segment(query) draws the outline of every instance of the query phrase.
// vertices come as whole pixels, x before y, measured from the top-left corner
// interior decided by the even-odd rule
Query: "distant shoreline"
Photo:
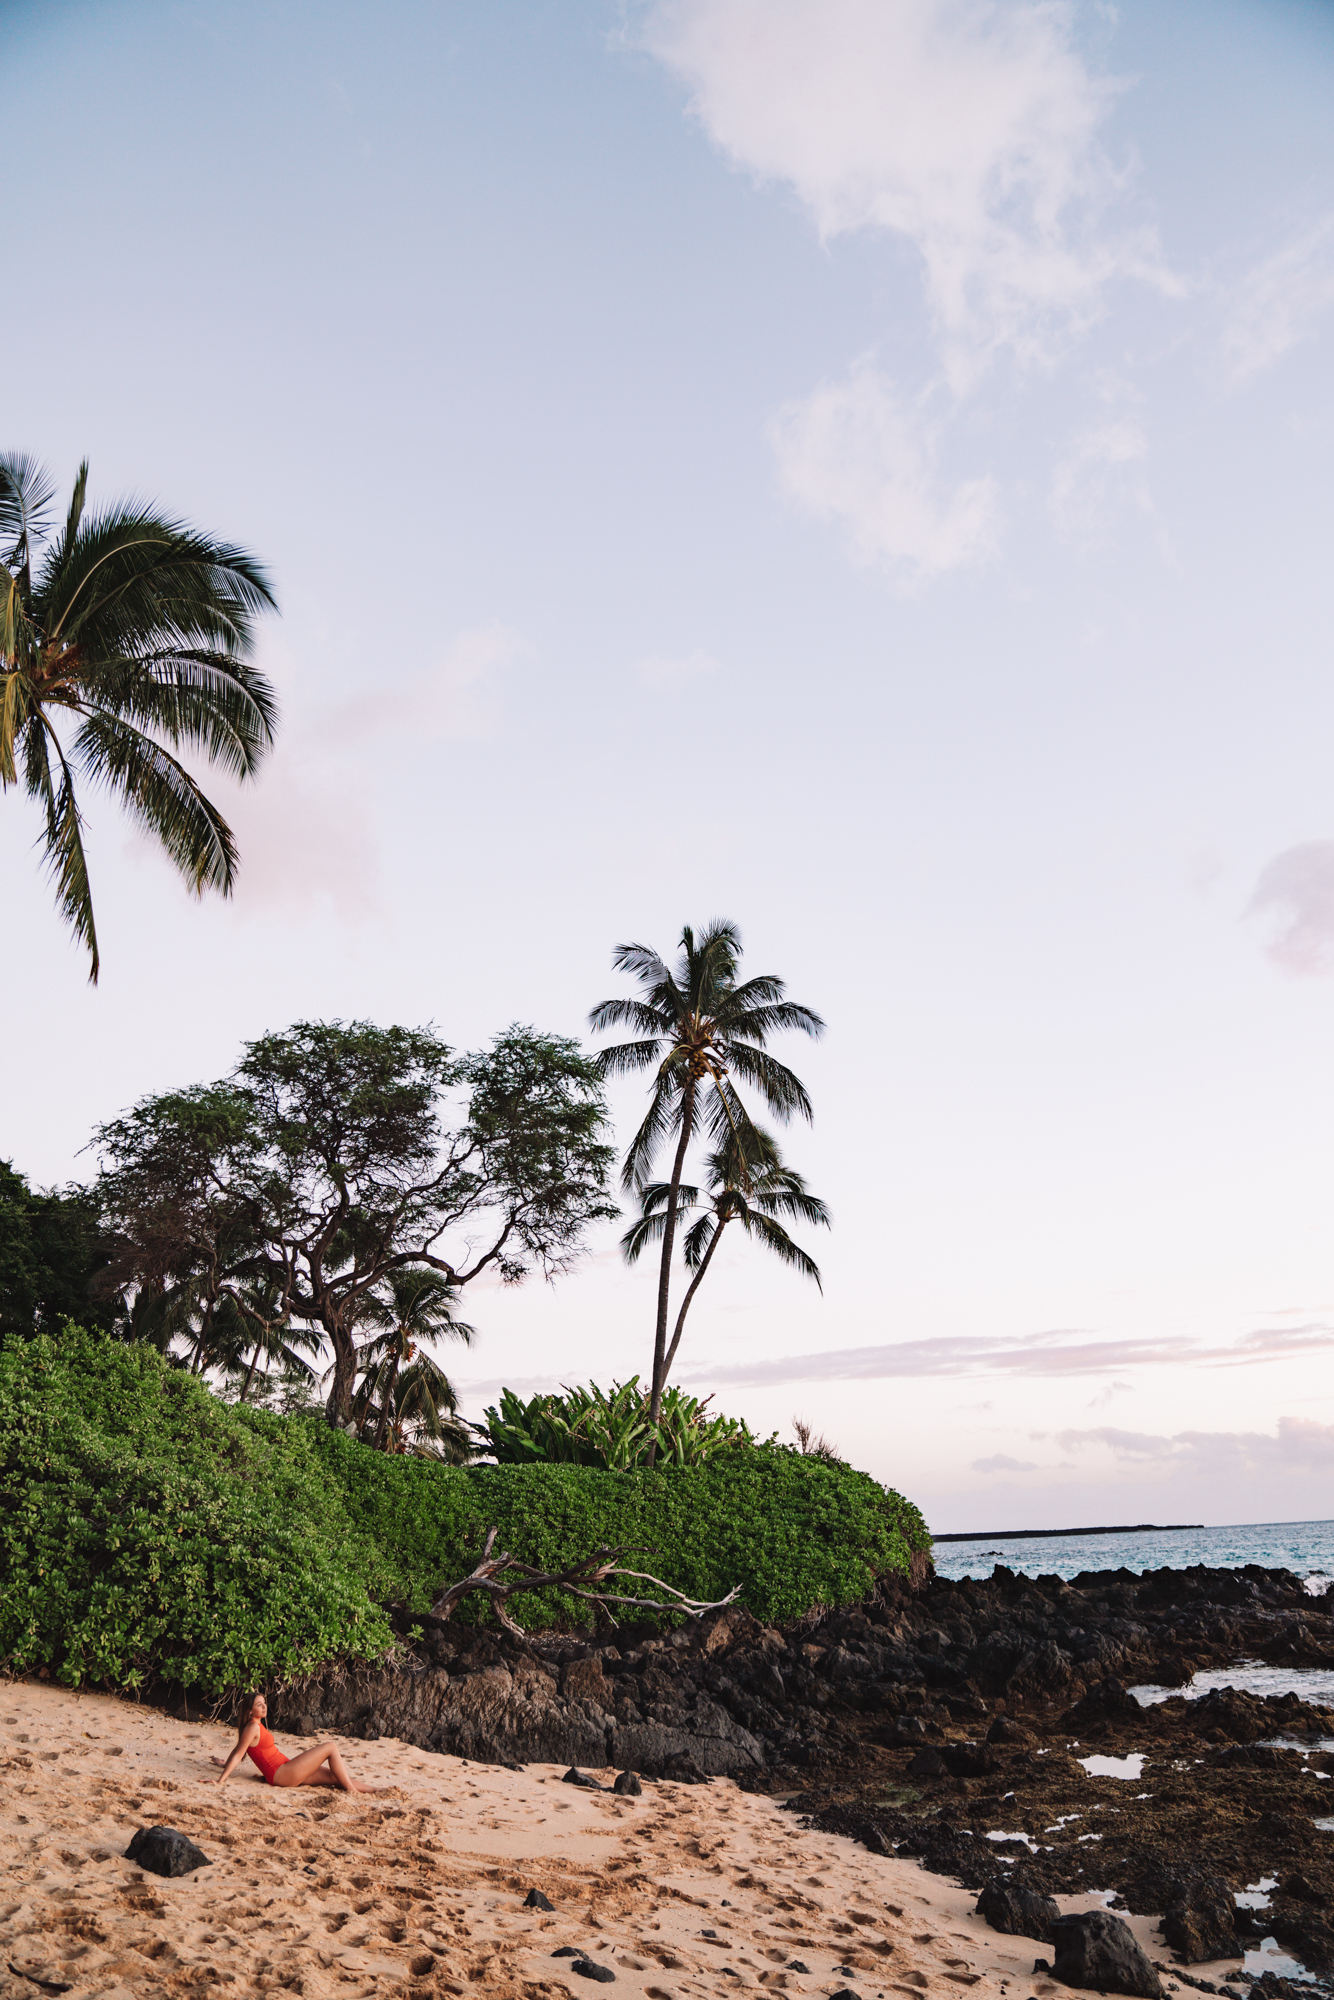
[[[1202,1529],[1205,1524],[1198,1523],[1178,1524],[1160,1524],[1143,1523],[1130,1525],[1085,1527],[1051,1530],[984,1531],[976,1533],[932,1534],[933,1543],[944,1543],[1071,1538],[1118,1534],[1166,1533]]]

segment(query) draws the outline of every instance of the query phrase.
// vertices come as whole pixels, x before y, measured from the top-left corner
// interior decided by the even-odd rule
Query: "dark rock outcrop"
[[[1058,1917],[1050,1929],[1056,1952],[1052,1963],[1052,1977],[1070,1986],[1098,1992],[1140,1996],[1140,2000],[1164,2000],[1159,1977],[1126,1924],[1107,1910]]]
[[[1051,1927],[1060,1915],[1059,1907],[1054,1899],[1010,1881],[993,1883],[983,1890],[976,1905],[976,1912],[997,1932],[1047,1941],[1051,1940]]]

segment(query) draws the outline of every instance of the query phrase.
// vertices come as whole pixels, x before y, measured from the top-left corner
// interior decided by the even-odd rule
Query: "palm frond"
[[[590,1011],[589,1020],[592,1029],[600,1033],[617,1026],[628,1026],[647,1036],[658,1037],[670,1031],[674,1024],[674,1019],[670,1014],[634,998],[613,998],[601,1003]]]
[[[90,983],[97,984],[100,961],[82,827],[71,772],[58,738],[45,718],[38,715],[25,734],[25,785],[30,795],[38,797],[44,806],[46,823],[45,858],[55,880],[57,907],[78,941],[86,947],[90,956]],[[62,773],[58,787],[54,783],[47,746],[49,739]]]
[[[811,1123],[813,1111],[805,1086],[793,1072],[771,1055],[744,1042],[728,1040],[724,1045],[727,1062],[737,1075],[760,1091],[772,1112],[785,1121],[796,1112]]]
[[[744,1006],[737,1005],[738,997],[734,992],[718,1008],[717,1019],[720,1032],[730,1037],[737,1037],[763,1045],[769,1035],[779,1032],[800,1031],[817,1040],[823,1032],[826,1023],[811,1009],[798,1003],[781,1000],[769,1004]]]
[[[822,1292],[822,1283],[818,1265],[803,1249],[793,1241],[781,1224],[772,1218],[750,1210],[738,1215],[737,1219],[748,1234],[762,1241],[767,1248],[782,1261],[813,1279]]]
[[[55,482],[31,455],[22,453],[0,454],[0,535],[13,535],[13,544],[3,557],[6,566],[17,573],[22,591],[27,594],[34,543],[45,537],[48,527],[48,510],[55,493]]]
[[[48,548],[33,594],[51,643],[79,644],[88,660],[120,659],[164,638],[186,650],[198,646],[236,656],[246,655],[253,645],[255,616],[277,603],[263,567],[243,549],[216,541],[143,505],[121,504],[82,522],[70,548]]]
[[[617,1045],[600,1051],[594,1056],[594,1063],[600,1077],[605,1078],[639,1073],[660,1063],[663,1050],[663,1040],[656,1039],[652,1041],[644,1040]]]
[[[229,896],[233,887],[237,855],[231,830],[188,772],[162,747],[124,721],[95,713],[86,717],[75,740],[74,751],[91,776],[118,796],[126,810],[156,837],[197,894],[210,886]]]
[[[223,653],[170,648],[107,664],[83,691],[104,712],[161,732],[170,743],[200,748],[211,761],[243,779],[254,777],[263,756],[273,743],[278,704],[270,682],[258,670]]]

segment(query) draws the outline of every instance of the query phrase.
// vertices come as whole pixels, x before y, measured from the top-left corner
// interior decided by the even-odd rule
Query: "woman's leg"
[[[302,1752],[282,1765],[275,1774],[274,1784],[288,1787],[310,1784],[332,1785],[349,1792],[368,1792],[371,1788],[354,1779],[348,1771],[342,1756],[333,1743],[324,1742]],[[323,1768],[327,1763],[328,1773]]]

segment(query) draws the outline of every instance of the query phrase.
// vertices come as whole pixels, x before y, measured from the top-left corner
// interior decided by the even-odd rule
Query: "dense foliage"
[[[337,1657],[379,1657],[391,1643],[386,1601],[423,1611],[441,1586],[472,1568],[489,1525],[499,1526],[501,1544],[540,1568],[558,1569],[600,1544],[630,1544],[646,1551],[642,1566],[697,1599],[719,1598],[736,1582],[747,1606],[766,1622],[795,1617],[814,1605],[854,1602],[882,1572],[900,1570],[930,1541],[918,1510],[862,1473],[771,1446],[724,1452],[705,1465],[612,1472],[563,1465],[459,1467],[372,1451],[313,1416],[282,1416],[225,1404],[143,1344],[123,1345],[69,1328],[59,1340],[40,1338],[0,1351],[0,1662],[20,1671],[46,1667],[64,1682],[133,1685],[154,1674],[213,1692],[308,1671]],[[511,1608],[531,1628],[590,1616],[577,1601],[534,1592]],[[471,1605],[456,1617],[485,1618]]]
[[[596,1384],[535,1396],[526,1402],[510,1389],[503,1390],[499,1407],[489,1408],[478,1431],[486,1451],[502,1465],[563,1464],[621,1470],[648,1464],[694,1465],[704,1463],[722,1450],[754,1445],[755,1440],[742,1420],[706,1413],[706,1402],[673,1388],[665,1392],[657,1424],[652,1421],[649,1393],[640,1388],[638,1376],[605,1392]]]
[[[354,1420],[358,1324],[400,1272],[433,1271],[456,1292],[484,1273],[514,1284],[534,1269],[553,1277],[578,1256],[587,1226],[618,1213],[605,1188],[613,1156],[604,1136],[606,1105],[593,1065],[572,1040],[514,1025],[473,1055],[451,1051],[433,1031],[334,1021],[303,1022],[250,1043],[229,1078],[146,1099],[96,1133],[106,1165],[97,1192],[119,1242],[118,1276],[136,1292],[135,1311],[171,1307],[210,1366],[227,1360],[214,1338],[221,1309],[249,1325],[250,1342],[295,1323],[319,1330],[333,1354],[330,1414],[343,1424]]]
[[[0,1341],[29,1339],[35,1332],[55,1334],[69,1317],[111,1332],[122,1312],[120,1297],[90,1298],[93,1282],[107,1265],[96,1201],[84,1190],[75,1188],[65,1193],[35,1190],[12,1166],[0,1160]]]

